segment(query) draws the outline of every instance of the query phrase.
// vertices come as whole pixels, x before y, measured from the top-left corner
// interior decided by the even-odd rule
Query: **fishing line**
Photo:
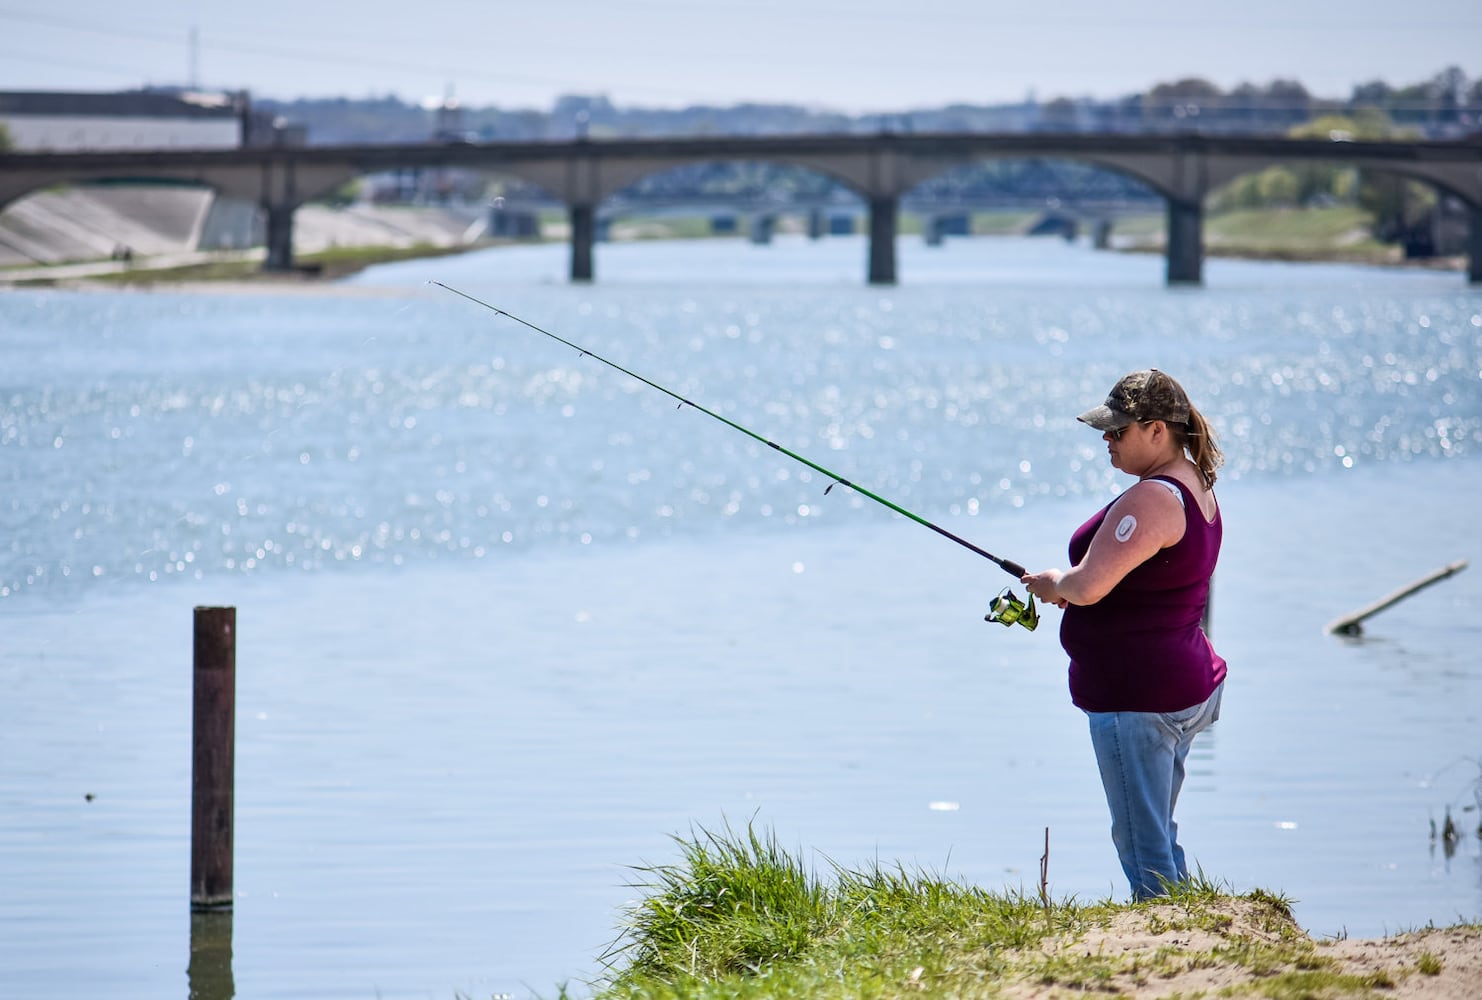
[[[440,281],[429,282],[473,303],[516,322],[577,352],[581,356],[591,358],[676,400],[681,408],[688,406],[819,473],[831,481],[824,491],[826,496],[836,485],[842,485],[925,527],[992,562],[1017,579],[1027,574],[1025,568],[1014,561],[999,557],[972,542],[792,451],[738,423],[644,376],[514,314]],[[1019,624],[1032,631],[1037,624],[1038,618],[1032,594],[1026,605],[1006,588],[992,603],[986,620],[1008,625]]]

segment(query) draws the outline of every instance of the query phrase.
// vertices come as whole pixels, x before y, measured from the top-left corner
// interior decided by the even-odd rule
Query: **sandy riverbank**
[[[1268,994],[1338,997],[1371,995],[1430,1000],[1473,1000],[1482,990],[1482,925],[1427,928],[1380,938],[1312,940],[1293,923],[1246,899],[1228,899],[1200,910],[1196,918],[1177,904],[1129,910],[1113,918],[1110,925],[1074,940],[1050,943],[1041,954],[1023,957],[1027,966],[1058,957],[1077,963],[1091,959],[1095,984],[1088,981],[1075,988],[1063,981],[1048,984],[1031,978],[1013,984],[1000,995],[1018,1000],[1038,1000],[1092,991],[1102,995],[1147,998],[1263,994],[1263,984],[1311,972],[1310,992]]]

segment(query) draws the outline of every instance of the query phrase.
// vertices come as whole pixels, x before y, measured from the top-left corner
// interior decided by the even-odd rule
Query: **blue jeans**
[[[1184,853],[1177,841],[1177,827],[1173,813],[1185,775],[1185,760],[1195,736],[1219,718],[1223,681],[1206,702],[1180,711],[1165,713],[1125,712],[1088,712],[1091,738],[1112,819],[1112,837],[1135,900],[1165,895],[1165,884],[1188,879]]]

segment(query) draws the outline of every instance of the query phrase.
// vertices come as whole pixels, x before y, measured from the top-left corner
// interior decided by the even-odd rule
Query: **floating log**
[[[1469,563],[1465,560],[1460,560],[1449,564],[1365,607],[1348,615],[1335,620],[1327,626],[1327,631],[1332,634],[1353,635],[1362,635],[1362,624],[1364,620],[1422,589],[1465,569]]]

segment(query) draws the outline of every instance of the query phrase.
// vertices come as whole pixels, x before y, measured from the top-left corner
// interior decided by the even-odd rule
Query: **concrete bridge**
[[[34,190],[51,185],[132,179],[166,180],[207,186],[222,194],[255,201],[266,214],[267,269],[291,269],[293,212],[299,205],[325,195],[361,174],[411,168],[460,168],[504,174],[531,182],[568,206],[571,228],[571,279],[592,281],[597,205],[645,176],[698,162],[762,160],[813,169],[857,193],[867,205],[869,223],[868,282],[895,283],[897,216],[902,196],[920,184],[947,171],[988,159],[1055,158],[1085,162],[1132,177],[1166,199],[1168,284],[1201,284],[1203,203],[1209,192],[1242,174],[1273,166],[1307,162],[1345,165],[1426,182],[1466,204],[1470,218],[1468,281],[1482,284],[1482,142],[1406,141],[1367,142],[1191,135],[917,133],[883,133],[871,135],[819,135],[286,147],[185,151],[0,154],[0,207]]]

